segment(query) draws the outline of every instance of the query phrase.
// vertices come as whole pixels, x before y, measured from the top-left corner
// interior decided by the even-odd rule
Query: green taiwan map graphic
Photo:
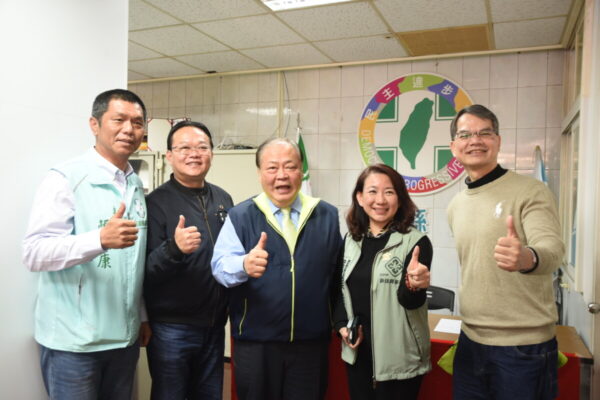
[[[432,116],[434,102],[428,98],[424,98],[423,100],[416,104],[407,121],[403,128],[401,129],[399,146],[404,156],[410,164],[412,169],[416,169],[416,160],[417,156],[423,147],[426,141],[430,126],[430,120]]]

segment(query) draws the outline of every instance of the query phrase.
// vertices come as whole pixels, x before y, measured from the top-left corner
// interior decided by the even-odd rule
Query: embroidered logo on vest
[[[393,257],[390,261],[385,264],[386,269],[395,277],[399,276],[401,272],[403,267],[403,263],[400,261],[398,257]]]
[[[134,201],[133,208],[140,219],[145,219],[146,215],[146,211],[144,205],[141,201],[141,200],[136,198]]]

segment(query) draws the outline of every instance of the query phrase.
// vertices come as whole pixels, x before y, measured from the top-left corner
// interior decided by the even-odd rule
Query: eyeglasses
[[[470,139],[475,136],[477,136],[483,140],[488,139],[492,137],[496,134],[493,130],[487,129],[486,129],[476,132],[464,131],[460,131],[456,133],[455,138],[460,139],[458,140],[466,141]]]
[[[205,154],[210,152],[211,150],[212,149],[208,146],[204,145],[195,147],[185,146],[181,146],[173,147],[172,150],[177,152],[184,156],[189,156],[192,152],[196,151],[201,154]]]

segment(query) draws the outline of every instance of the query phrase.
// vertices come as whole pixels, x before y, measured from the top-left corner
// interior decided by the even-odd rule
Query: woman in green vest
[[[352,400],[376,399],[417,399],[423,375],[430,370],[430,347],[425,288],[429,287],[432,246],[428,237],[412,227],[417,208],[409,196],[402,176],[392,168],[382,164],[368,166],[360,175],[352,194],[352,204],[347,216],[348,232],[345,241],[343,262],[338,271],[339,291],[334,309],[334,323],[342,339],[342,358],[346,364],[350,396]]]

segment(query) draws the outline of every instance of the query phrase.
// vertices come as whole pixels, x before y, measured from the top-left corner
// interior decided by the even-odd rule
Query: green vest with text
[[[38,299],[37,297],[35,338],[40,344],[51,349],[75,352],[89,352],[123,348],[134,344],[138,337],[140,322],[140,310],[146,246],[147,224],[146,208],[142,184],[137,174],[130,174],[127,180],[127,188],[124,198],[113,183],[113,177],[84,155],[53,168],[66,177],[73,192],[75,203],[74,229],[72,234],[76,235],[96,230],[104,226],[117,210],[121,202],[125,203],[126,209],[123,218],[135,221],[139,230],[138,238],[133,246],[122,249],[110,249],[89,261],[63,270],[40,273]]]
[[[409,379],[427,373],[430,369],[430,344],[427,309],[427,302],[417,309],[407,310],[398,301],[397,292],[400,285],[403,269],[408,267],[403,263],[409,252],[424,235],[420,232],[411,228],[407,234],[392,233],[384,248],[378,252],[374,260],[372,269],[371,298],[373,357],[374,378],[378,381]],[[347,236],[345,242],[343,265],[342,290],[344,305],[349,319],[354,316],[350,293],[347,282],[361,255],[362,240],[358,242]],[[357,353],[342,342],[342,359],[351,365],[355,363]]]

